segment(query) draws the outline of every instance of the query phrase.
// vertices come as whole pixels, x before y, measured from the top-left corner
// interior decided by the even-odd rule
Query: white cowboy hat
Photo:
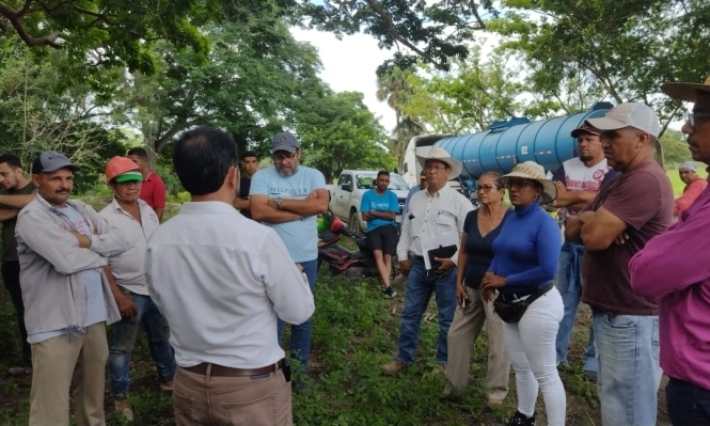
[[[422,169],[424,169],[427,160],[435,160],[440,161],[448,165],[451,171],[448,177],[449,181],[455,179],[462,173],[462,163],[451,157],[449,153],[441,147],[436,146],[431,148],[431,149],[426,157],[417,155],[419,156],[416,157]]]
[[[506,187],[507,185],[508,178],[513,177],[534,180],[540,183],[544,188],[539,200],[541,204],[548,204],[555,200],[557,193],[556,187],[552,180],[546,178],[544,167],[533,161],[525,161],[525,162],[515,165],[511,173],[504,175],[499,178]]]

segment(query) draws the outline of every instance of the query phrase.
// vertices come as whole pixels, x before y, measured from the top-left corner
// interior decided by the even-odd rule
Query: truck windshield
[[[376,178],[376,173],[371,174],[360,174],[356,175],[357,187],[359,189],[370,189],[374,188],[374,182]],[[393,190],[399,190],[406,191],[410,189],[404,180],[400,175],[394,173],[390,173],[390,183],[388,189]]]

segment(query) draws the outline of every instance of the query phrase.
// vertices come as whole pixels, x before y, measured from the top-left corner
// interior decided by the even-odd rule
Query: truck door
[[[334,193],[332,210],[335,215],[341,218],[347,217],[348,213],[350,199],[352,192],[352,184],[353,186],[352,178],[350,174],[343,173],[339,178]]]

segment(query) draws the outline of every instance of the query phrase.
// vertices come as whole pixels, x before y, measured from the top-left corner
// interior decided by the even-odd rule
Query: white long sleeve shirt
[[[471,203],[465,196],[446,185],[432,196],[427,189],[414,193],[410,201],[409,210],[405,216],[397,249],[397,255],[400,260],[407,259],[408,252],[418,256],[423,256],[421,240],[451,233],[458,234],[459,242],[463,231],[464,224],[467,214],[474,209]],[[456,264],[458,259],[457,253],[450,259]]]
[[[289,255],[283,242],[272,229],[245,218],[230,205],[222,202],[184,203],[180,213],[159,227],[149,241],[146,258],[146,276],[150,295],[165,317],[171,330],[171,340],[177,364],[183,367],[190,367],[204,362],[235,368],[260,368],[276,362],[285,356],[277,340],[277,316],[290,323],[301,324],[311,316],[315,309],[313,296],[307,283]]]

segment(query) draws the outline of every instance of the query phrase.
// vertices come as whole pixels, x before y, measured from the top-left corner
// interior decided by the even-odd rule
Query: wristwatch
[[[274,204],[276,208],[280,210],[282,208],[282,204],[283,198],[281,197],[277,197],[275,198],[274,199]]]

